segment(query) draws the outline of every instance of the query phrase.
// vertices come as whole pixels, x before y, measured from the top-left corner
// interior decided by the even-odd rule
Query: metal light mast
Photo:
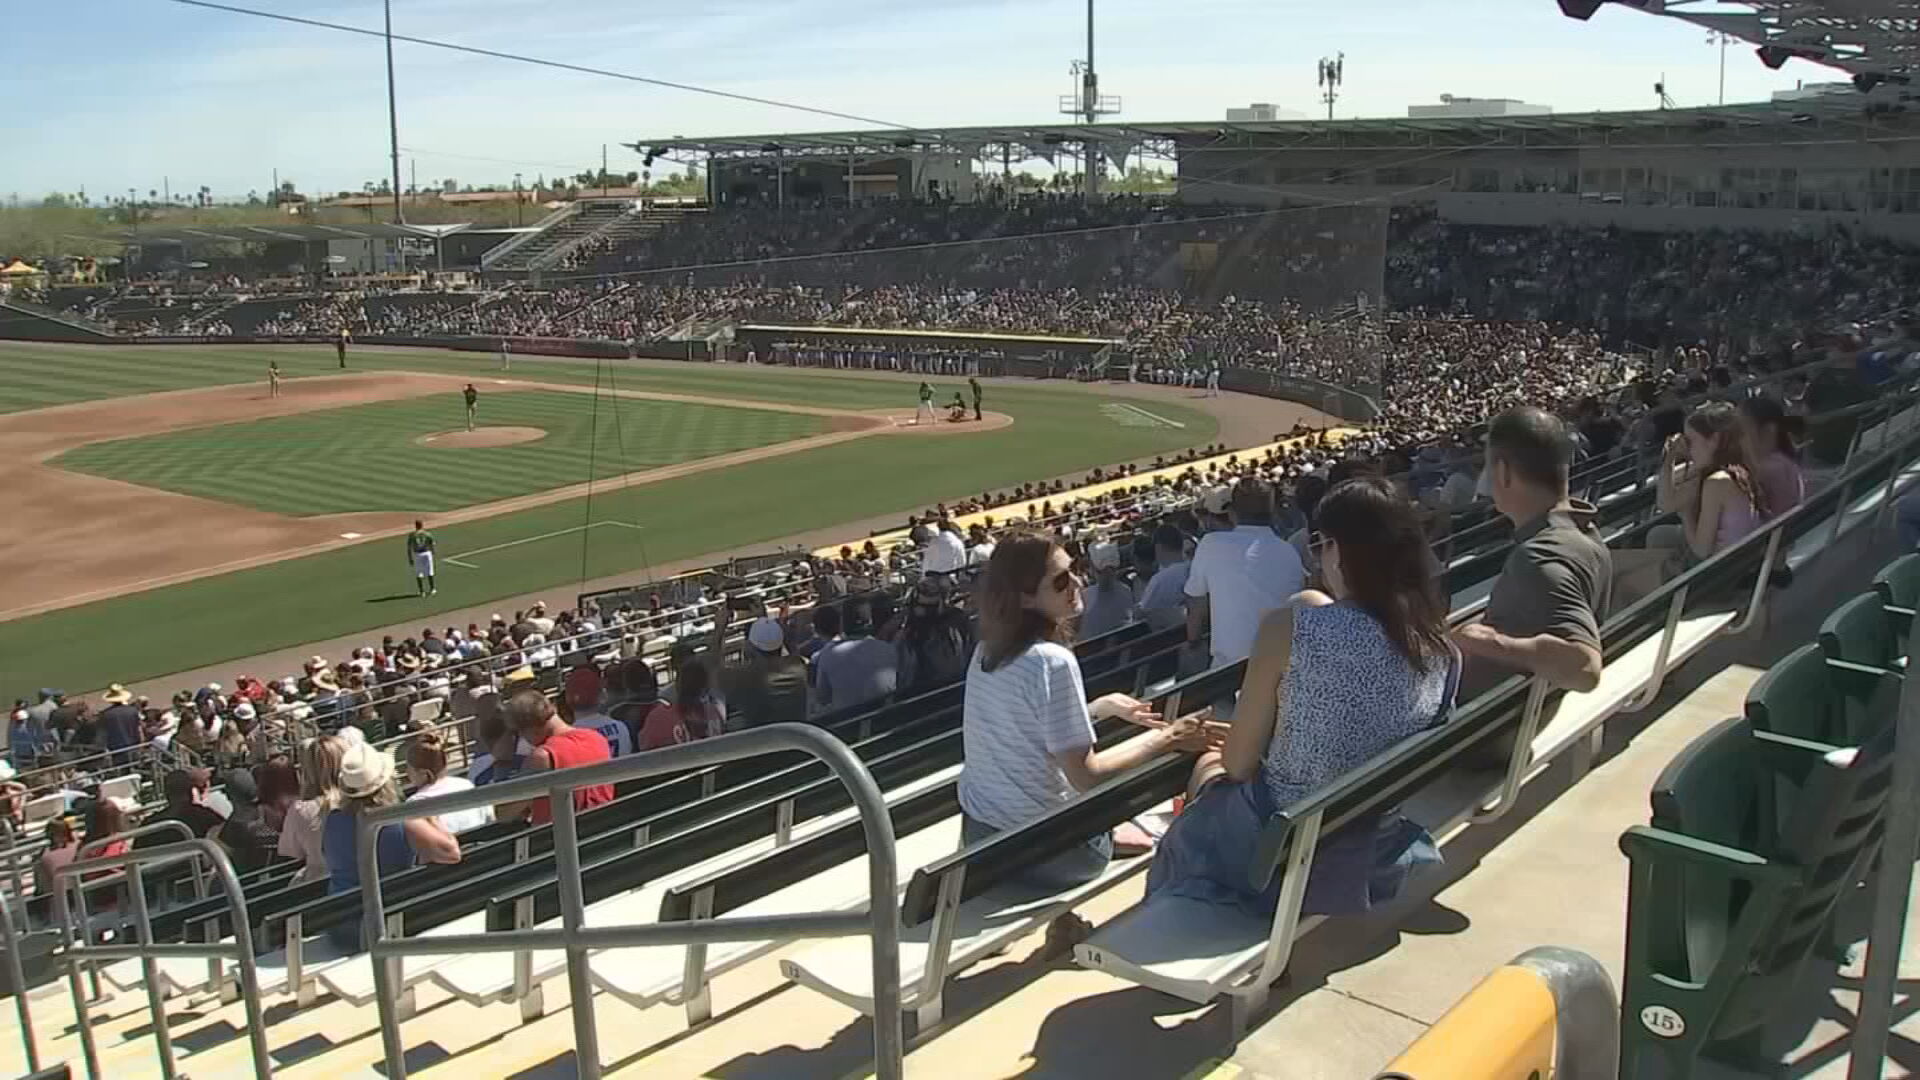
[[[1096,124],[1101,116],[1119,113],[1121,106],[1118,96],[1100,96],[1095,65],[1094,0],[1087,0],[1086,56],[1084,61],[1075,61],[1071,70],[1078,78],[1076,93],[1060,98],[1060,111],[1065,114],[1077,116],[1084,124]],[[1089,134],[1084,143],[1085,163],[1085,194],[1090,197],[1097,194],[1101,155],[1101,145]]]
[[[1318,62],[1318,84],[1322,89],[1321,100],[1327,105],[1327,120],[1332,121],[1334,114],[1334,106],[1339,94],[1339,89],[1343,81],[1344,61],[1344,52],[1339,52],[1335,58],[1321,58]]]

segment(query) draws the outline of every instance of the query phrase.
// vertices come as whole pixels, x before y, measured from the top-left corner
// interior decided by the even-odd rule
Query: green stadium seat
[[[1822,623],[1817,636],[1819,647],[1829,660],[1849,665],[1858,665],[1881,671],[1904,669],[1904,657],[1878,592],[1856,597],[1841,605]]]
[[[1619,843],[1631,862],[1621,1039],[1621,1080],[1691,1076],[1702,1058],[1739,1069],[1773,1072],[1765,1037],[1816,964],[1837,967],[1824,948],[1835,904],[1861,880],[1880,846],[1892,758],[1891,726],[1864,747],[1840,749],[1751,729],[1736,717],[1695,740],[1664,772],[1652,791],[1652,825],[1628,830]]]
[[[1836,747],[1856,746],[1891,722],[1898,702],[1901,680],[1895,674],[1859,666],[1833,663],[1818,645],[1808,644],[1775,662],[1749,689],[1743,714],[1756,730]]]
[[[1904,637],[1909,631],[1911,620],[1916,608],[1920,608],[1920,552],[1901,557],[1882,569],[1873,580],[1873,588],[1879,596],[1897,635]]]

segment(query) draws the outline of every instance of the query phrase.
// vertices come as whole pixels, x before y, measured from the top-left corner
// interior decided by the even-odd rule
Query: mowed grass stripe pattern
[[[574,528],[555,539],[516,544],[479,557],[481,570],[447,569],[432,600],[415,600],[394,538],[364,542],[326,553],[0,623],[0,692],[22,696],[45,684],[76,690],[181,671],[410,620],[429,624],[435,615],[609,574],[645,580],[651,567],[884,515],[892,519],[970,494],[1213,442],[1219,427],[1209,414],[1168,401],[1151,407],[1186,428],[1122,427],[1100,411],[1111,399],[1092,387],[1055,383],[993,383],[986,387],[986,407],[1014,417],[1014,427],[967,438],[873,438],[802,451],[705,474],[595,493],[591,519],[643,523],[645,531],[603,527],[579,532],[589,508],[576,499],[434,530],[443,550],[454,554]],[[913,408],[914,382],[838,375],[825,377],[772,369],[688,364],[669,368],[618,368],[619,388],[854,409]],[[336,373],[332,351],[324,347],[56,347],[0,343],[0,360],[24,351],[52,370],[74,354],[108,364],[163,367],[178,360],[199,360],[196,377],[162,389],[260,379],[270,358],[291,376]],[[479,381],[497,376],[497,360],[485,354],[410,350],[349,355],[353,370],[393,369],[456,374]],[[515,362],[513,377],[592,385],[593,361]],[[937,400],[946,400],[965,380],[934,378]]]
[[[482,392],[479,411],[481,425],[541,428],[549,434],[538,441],[490,448],[422,447],[415,442],[422,436],[464,428],[464,402],[456,392],[91,444],[53,459],[61,467],[146,486],[297,516],[366,511],[443,511],[802,438],[825,430],[823,417],[769,410],[605,397],[564,391]]]

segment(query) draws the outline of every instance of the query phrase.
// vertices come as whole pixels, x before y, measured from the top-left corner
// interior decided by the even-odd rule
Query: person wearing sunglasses
[[[986,565],[979,597],[980,640],[968,665],[963,708],[963,764],[958,793],[963,815],[963,843],[971,845],[999,831],[1019,827],[1054,810],[1100,782],[1172,750],[1198,751],[1206,747],[1207,735],[1197,718],[1162,721],[1143,703],[1119,693],[1088,703],[1076,656],[1066,644],[1080,607],[1080,585],[1067,551],[1045,535],[1019,531],[1002,538]],[[1113,837],[1104,834],[1023,872],[1021,882],[1051,892],[1099,877],[1115,852]],[[1093,720],[1114,717],[1150,726],[1151,730],[1104,750],[1096,749]]]

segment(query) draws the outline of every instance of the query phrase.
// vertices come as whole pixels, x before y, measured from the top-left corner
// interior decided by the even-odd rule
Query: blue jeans
[[[1103,873],[1112,857],[1113,849],[1111,835],[1104,833],[1037,864],[1022,869],[1009,879],[1009,884],[1046,893],[1058,892],[1095,879]],[[969,847],[1002,831],[962,814],[962,845]]]

